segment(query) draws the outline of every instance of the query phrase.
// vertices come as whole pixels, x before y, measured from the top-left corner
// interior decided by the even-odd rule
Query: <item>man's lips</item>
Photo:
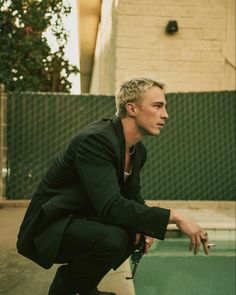
[[[164,123],[158,123],[157,125],[162,128],[164,127]]]

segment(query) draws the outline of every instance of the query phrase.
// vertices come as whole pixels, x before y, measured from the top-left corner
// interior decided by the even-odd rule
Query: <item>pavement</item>
[[[46,270],[17,253],[15,246],[17,233],[27,206],[29,201],[8,201],[0,200],[0,295],[47,295],[49,286],[54,276],[57,266],[53,266],[50,270]],[[207,202],[201,201],[197,202],[189,201],[165,201],[159,202],[150,200],[149,205],[157,205],[168,208],[175,208],[191,216],[206,230],[227,230],[235,235],[235,202]],[[127,260],[118,270],[109,272],[102,281],[98,288],[115,292],[119,295],[135,295],[135,292],[132,280],[126,280],[125,277],[131,275],[129,261]],[[178,230],[173,224],[168,227],[169,232]]]

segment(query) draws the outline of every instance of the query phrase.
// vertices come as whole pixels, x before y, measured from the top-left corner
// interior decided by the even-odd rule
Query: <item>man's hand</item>
[[[148,251],[152,245],[154,241],[154,238],[153,237],[145,236],[144,235],[145,241],[144,253],[147,254]],[[140,233],[136,233],[135,239],[135,243],[133,244],[137,245],[140,241],[141,237],[141,234]]]
[[[175,223],[177,226],[181,231],[183,233],[189,237],[190,239],[189,249],[190,251],[194,250],[194,254],[197,255],[198,252],[201,245],[202,244],[203,245],[203,249],[206,255],[209,255],[209,242],[207,232],[203,232],[205,231],[192,219],[187,216],[184,215],[171,210],[170,218],[169,223]]]

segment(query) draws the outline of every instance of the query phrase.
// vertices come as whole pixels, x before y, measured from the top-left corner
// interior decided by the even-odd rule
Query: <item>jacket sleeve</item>
[[[121,194],[116,172],[116,159],[114,154],[114,150],[106,137],[100,134],[93,134],[88,136],[81,142],[77,148],[75,163],[77,171],[86,190],[92,204],[102,222],[109,224],[120,226],[130,231],[143,233],[160,239],[164,239],[165,234],[169,218],[170,211],[167,209],[155,207],[149,207],[144,204],[140,204],[133,200],[129,200],[123,197]]]

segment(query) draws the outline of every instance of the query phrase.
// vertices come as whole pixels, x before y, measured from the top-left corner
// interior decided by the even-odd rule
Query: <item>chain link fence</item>
[[[199,93],[176,93],[167,95],[167,108],[169,115],[169,120],[159,136],[146,138],[144,142],[148,150],[148,159],[142,173],[142,189],[143,195],[146,199],[187,200],[234,200],[236,196],[236,178],[236,99],[234,90],[223,92]],[[8,149],[6,187],[6,198],[11,199],[30,199],[34,191],[49,165],[53,160],[58,152],[64,148],[70,139],[85,126],[91,122],[101,118],[114,116],[115,110],[114,96],[76,95],[44,93],[9,93],[7,100],[7,143]]]

